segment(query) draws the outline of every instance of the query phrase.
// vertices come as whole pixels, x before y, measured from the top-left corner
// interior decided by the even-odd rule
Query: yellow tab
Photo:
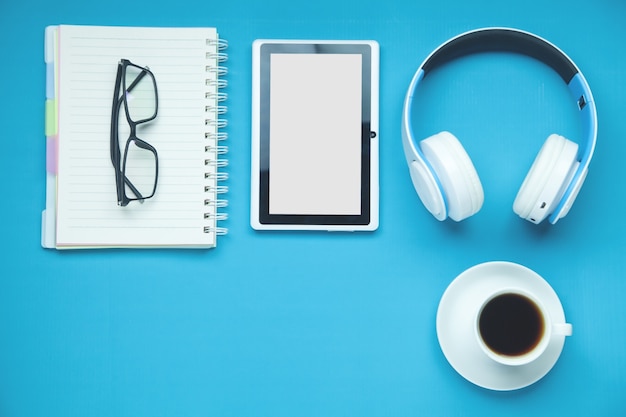
[[[46,100],[45,105],[45,136],[55,136],[58,132],[57,120],[56,107],[56,100]]]

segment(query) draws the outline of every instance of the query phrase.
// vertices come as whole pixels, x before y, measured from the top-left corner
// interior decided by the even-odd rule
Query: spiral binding
[[[228,228],[217,226],[217,222],[223,221],[228,218],[228,214],[218,211],[228,206],[228,199],[221,197],[228,192],[228,186],[219,183],[228,180],[228,173],[221,170],[228,166],[228,160],[222,157],[228,152],[228,146],[222,144],[228,137],[227,133],[222,131],[227,125],[227,120],[221,117],[227,113],[228,107],[222,103],[226,101],[228,97],[227,93],[220,91],[228,86],[228,82],[223,78],[228,72],[227,67],[223,65],[229,57],[225,51],[229,45],[225,39],[208,39],[206,43],[207,47],[206,58],[208,62],[205,69],[207,75],[205,97],[206,101],[205,110],[207,117],[204,122],[208,129],[205,133],[206,144],[204,149],[207,156],[204,161],[206,169],[204,177],[208,181],[204,188],[207,197],[204,201],[205,210],[204,219],[210,221],[212,225],[204,227],[204,232],[219,235],[227,234]]]

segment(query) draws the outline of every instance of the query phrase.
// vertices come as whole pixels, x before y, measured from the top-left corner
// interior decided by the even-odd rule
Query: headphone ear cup
[[[562,136],[552,134],[547,139],[540,150],[520,188],[513,205],[514,212],[523,218],[537,224],[546,218],[558,204],[569,184],[575,171],[579,164],[577,161],[578,145]]]
[[[448,217],[456,221],[460,221],[478,212],[482,206],[484,199],[484,192],[475,168],[469,156],[457,138],[449,132],[444,131],[421,141],[420,146],[424,155],[435,172],[443,189],[444,198],[447,204]]]

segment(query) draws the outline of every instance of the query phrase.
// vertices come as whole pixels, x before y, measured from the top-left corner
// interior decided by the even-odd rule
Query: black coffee
[[[518,356],[527,353],[537,346],[544,331],[544,325],[542,316],[537,306],[533,301],[522,295],[510,293],[506,293],[495,297],[485,305],[479,318],[479,331],[484,343],[493,351],[501,355],[512,356]]]

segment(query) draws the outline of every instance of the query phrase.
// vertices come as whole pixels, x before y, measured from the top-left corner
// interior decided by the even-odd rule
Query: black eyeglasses
[[[116,80],[115,84],[111,117],[111,128],[110,145],[111,159],[115,172],[115,176],[118,205],[125,206],[132,201],[141,201],[153,197],[156,191],[158,175],[158,159],[157,150],[147,142],[137,137],[137,126],[155,119],[157,115],[158,105],[158,97],[155,77],[148,67],[140,67],[123,58],[118,65]],[[119,115],[121,106],[124,105],[126,119],[130,128],[129,136],[124,147],[123,158],[119,141]]]

